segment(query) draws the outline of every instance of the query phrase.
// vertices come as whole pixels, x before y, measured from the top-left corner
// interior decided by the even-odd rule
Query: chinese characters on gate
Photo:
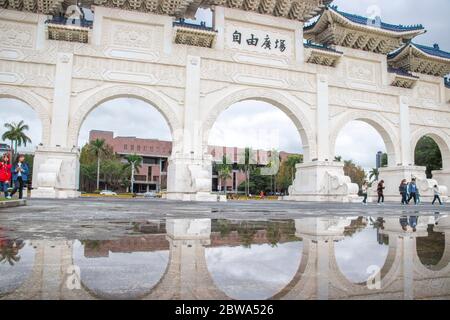
[[[248,36],[244,37],[242,33],[237,30],[236,29],[232,35],[232,42],[240,44],[245,44],[248,46],[260,47],[263,49],[271,51],[274,50],[278,50],[283,53],[286,49],[286,40],[282,39],[274,38],[273,39],[267,34],[261,39],[256,35],[252,33]]]

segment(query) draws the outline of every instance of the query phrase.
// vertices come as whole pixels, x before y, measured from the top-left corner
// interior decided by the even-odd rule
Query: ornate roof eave
[[[48,23],[46,28],[47,36],[49,40],[55,40],[73,42],[88,43],[89,40],[90,28],[77,26],[65,25],[58,24]]]
[[[93,5],[160,14],[172,16],[179,18],[194,18],[196,12],[199,7],[208,8],[215,6],[222,6],[252,12],[286,18],[291,20],[306,21],[315,15],[320,14],[323,10],[333,0],[132,0],[79,0],[80,5],[86,7]],[[58,12],[62,6],[74,5],[70,0],[0,0],[0,7],[17,10],[49,14]]]
[[[392,68],[390,68],[392,67],[388,68],[388,73],[390,77],[391,81],[390,81],[392,86],[411,89],[416,84],[419,79],[420,78],[406,71],[405,70]]]
[[[327,5],[331,3],[334,0],[255,0],[204,0],[200,6],[201,7],[221,6],[236,9],[262,14],[275,16],[303,22],[321,13]]]
[[[314,35],[324,31],[329,24],[339,24],[344,27],[359,31],[378,34],[398,38],[411,39],[417,36],[426,32],[425,29],[404,30],[398,31],[387,30],[377,26],[365,25],[360,24],[352,21],[341,15],[337,12],[333,10],[328,9],[319,17],[317,21],[310,25],[304,28],[304,34],[308,39],[308,35]]]
[[[333,48],[326,47],[315,44],[309,43],[304,44],[306,57],[306,61],[309,63],[322,65],[331,67],[335,67],[339,61],[343,54],[342,52],[334,50]]]
[[[445,58],[440,56],[429,54],[413,43],[408,43],[407,45],[388,55],[388,64],[391,66],[404,69],[408,71],[442,77],[446,75],[450,72],[450,58]]]
[[[216,40],[217,32],[211,28],[207,27],[203,25],[195,25],[187,23],[181,22],[174,22],[174,42],[177,44],[181,44],[202,47],[208,48],[212,48]]]
[[[408,43],[397,51],[389,55],[388,58],[390,61],[394,61],[402,59],[409,55],[420,56],[420,57],[435,60],[437,61],[450,63],[450,59],[434,55],[429,54],[425,52],[412,43]]]
[[[0,8],[2,8],[22,11],[26,11],[45,14],[51,14],[59,11],[61,7],[65,0],[0,0]]]

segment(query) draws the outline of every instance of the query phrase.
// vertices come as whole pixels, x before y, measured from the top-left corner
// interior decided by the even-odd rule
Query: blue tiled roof
[[[65,17],[60,15],[56,15],[49,19],[44,22],[48,24],[48,23],[62,25],[69,25],[78,26],[75,24],[71,24],[70,21],[71,23],[70,19],[65,18]],[[82,18],[80,21],[80,25],[81,27],[92,28],[93,26],[93,21]],[[69,23],[68,24],[68,19],[69,21]]]
[[[313,48],[328,51],[336,53],[342,54],[342,52],[336,50],[328,46],[321,44],[317,44],[310,41],[306,41],[308,42],[304,43],[304,47],[309,48]]]
[[[424,27],[420,24],[407,26],[390,24],[383,22],[380,20],[374,20],[369,18],[354,14],[343,12],[338,10],[337,6],[327,6],[327,9],[332,10],[337,13],[344,17],[352,22],[363,25],[376,25],[380,27],[385,30],[397,32],[413,31],[420,30],[424,30]],[[318,20],[316,22],[304,28],[306,29],[310,29],[316,24]]]
[[[185,19],[179,19],[179,21],[177,21],[173,22],[173,26],[178,26],[190,28],[207,31],[216,31],[211,27],[207,27],[205,22],[200,22],[200,24],[197,24],[185,22]]]
[[[388,55],[388,59],[393,58],[403,51],[406,48],[410,45],[427,54],[438,57],[448,59],[450,59],[450,53],[445,51],[441,50],[437,44],[436,44],[432,47],[427,46],[413,43],[414,42],[410,42],[400,49]]]
[[[450,53],[445,51],[441,50],[437,44],[436,44],[432,47],[421,45],[413,43],[414,46],[422,51],[423,51],[428,54],[431,55],[447,59],[450,59]]]
[[[397,74],[398,75],[405,76],[413,78],[418,78],[418,77],[413,75],[413,74],[406,70],[400,68],[396,68],[388,67],[388,72]]]

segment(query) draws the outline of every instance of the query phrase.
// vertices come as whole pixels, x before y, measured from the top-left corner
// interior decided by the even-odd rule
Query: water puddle
[[[87,239],[81,229],[96,229],[98,225],[83,225],[80,230],[72,230],[79,237],[22,239],[19,229],[12,238],[8,233],[8,226],[0,226],[0,299],[373,299],[421,299],[448,298],[450,294],[450,217],[437,214],[431,216],[337,217],[306,217],[298,219],[255,220],[227,219],[176,219],[129,221],[110,220],[101,223],[123,229],[123,234],[114,229],[110,237],[97,238],[89,232]]]

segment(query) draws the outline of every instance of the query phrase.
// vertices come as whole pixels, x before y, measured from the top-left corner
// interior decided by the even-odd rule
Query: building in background
[[[0,143],[0,155],[3,155],[5,153],[10,153],[11,149],[9,145],[5,143]]]
[[[135,175],[134,192],[141,193],[153,190],[158,192],[167,188],[167,173],[168,159],[171,154],[172,146],[172,142],[155,139],[144,139],[133,137],[115,136],[112,131],[91,130],[89,134],[89,141],[100,139],[104,139],[107,144],[111,146],[114,152],[121,157],[122,161],[126,163],[125,156],[132,154],[136,154],[143,158],[142,166],[139,171]],[[231,178],[219,183],[217,172],[213,171],[212,182],[212,189],[215,191],[222,191],[225,189],[229,192],[237,192],[239,185],[245,181],[245,173],[238,169],[238,163],[243,163],[242,159],[245,153],[245,148],[214,146],[209,146],[208,151],[212,156],[214,161],[222,161],[225,154],[228,163],[232,166]],[[261,150],[252,150],[252,163],[262,167],[270,163],[271,151]],[[279,152],[280,162],[284,161],[292,153],[283,152]]]
[[[378,169],[382,167],[382,163],[383,153],[382,151],[378,151],[376,155],[376,168]]]

